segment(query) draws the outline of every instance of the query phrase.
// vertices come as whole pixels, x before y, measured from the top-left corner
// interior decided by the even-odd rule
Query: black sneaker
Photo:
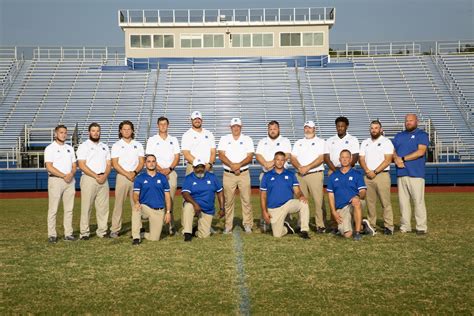
[[[316,233],[319,234],[324,234],[326,232],[326,228],[322,227],[317,227],[316,229]]]
[[[190,233],[184,233],[184,241],[186,242],[190,242],[192,239],[193,235]]]
[[[140,230],[140,238],[142,238],[143,239],[145,235],[145,228],[142,227]]]
[[[363,231],[366,234],[372,236],[374,236],[376,233],[375,229],[372,227],[367,219],[363,219],[362,221]]]
[[[329,232],[334,235],[338,235],[339,233],[339,231],[337,227],[335,228],[329,228]]]
[[[295,231],[294,230],[289,223],[290,222],[285,221],[284,224],[285,227],[287,228],[288,234],[295,234]]]
[[[90,237],[86,235],[81,237],[80,236],[80,240],[82,240],[86,241],[90,239]]]
[[[360,233],[359,232],[355,232],[353,236],[353,240],[356,241],[361,241],[362,239],[362,237]]]
[[[76,238],[72,235],[68,235],[70,236],[65,236],[64,239],[64,241],[76,241]]]
[[[193,226],[192,233],[192,237],[197,237],[198,228],[196,225],[194,228]]]
[[[132,245],[136,246],[140,245],[141,242],[140,239],[136,238],[138,239],[133,239],[132,244]]]
[[[393,231],[390,229],[386,227],[384,229],[384,235],[393,235]]]
[[[302,239],[311,239],[307,231],[301,231],[299,234]]]
[[[57,243],[57,237],[51,236],[52,237],[48,237],[48,242],[53,244]]]
[[[423,236],[427,234],[426,231],[422,230],[417,230],[416,233],[416,235],[421,236]]]

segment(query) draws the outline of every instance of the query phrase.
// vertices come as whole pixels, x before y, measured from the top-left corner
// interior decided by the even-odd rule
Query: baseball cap
[[[202,115],[201,112],[197,111],[194,111],[193,113],[192,111],[191,118],[193,120],[197,118],[202,119]]]
[[[230,122],[230,126],[237,125],[242,126],[242,123],[240,118],[232,118]]]
[[[309,120],[304,123],[304,127],[309,126],[307,127],[313,128],[317,127],[316,126],[314,122],[310,120]]]
[[[200,165],[205,165],[205,162],[202,160],[198,158],[194,159],[193,163],[193,167],[196,167]]]

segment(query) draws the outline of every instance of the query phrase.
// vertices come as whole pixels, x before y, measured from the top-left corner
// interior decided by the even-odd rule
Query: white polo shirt
[[[84,160],[86,164],[95,174],[105,173],[107,160],[110,160],[110,153],[109,149],[107,145],[101,142],[95,143],[89,139],[80,145],[77,151],[77,160]]]
[[[280,135],[279,137],[273,140],[268,136],[260,140],[257,147],[256,154],[261,154],[266,161],[273,161],[275,152],[281,151],[285,153],[291,153],[291,144],[288,138],[284,137]],[[262,166],[264,172],[268,171]],[[287,163],[285,163],[285,167],[287,167]]]
[[[254,145],[253,140],[248,135],[241,134],[237,140],[235,140],[232,134],[227,134],[229,135],[222,136],[219,142],[218,147],[218,151],[224,151],[227,158],[233,163],[238,163],[247,157],[248,153],[254,153]],[[247,169],[248,165],[241,167],[241,170]],[[229,170],[231,169],[224,164],[224,169]]]
[[[306,166],[312,162],[317,158],[322,155],[324,155],[325,144],[324,140],[316,136],[310,139],[304,138],[297,141],[296,142],[293,147],[292,154],[302,166]],[[324,163],[322,163],[316,167],[309,170],[308,172],[323,171],[324,169]]]
[[[162,168],[169,168],[174,160],[176,154],[180,154],[180,148],[179,143],[177,138],[172,136],[168,134],[165,140],[157,134],[149,138],[146,145],[146,154],[154,154],[157,160],[157,164]]]
[[[201,132],[197,132],[191,128],[186,132],[185,132],[182,138],[182,150],[189,150],[192,155],[196,158],[201,160],[206,163],[210,162],[210,154],[211,150],[216,148],[215,140],[213,134],[209,131],[203,128]]]
[[[129,171],[134,171],[139,163],[139,157],[144,157],[144,150],[142,144],[137,141],[132,139],[129,143],[122,139],[118,140],[112,147],[111,154],[111,158],[118,158],[118,163],[124,170]]]
[[[345,149],[349,150],[353,154],[359,153],[359,143],[357,138],[347,133],[342,139],[337,135],[333,136],[326,140],[324,154],[330,154],[330,159],[335,167],[340,167],[339,156],[340,158],[340,152]]]
[[[360,152],[360,156],[363,156],[367,165],[370,170],[375,170],[385,159],[385,154],[393,154],[394,150],[394,147],[391,140],[382,135],[374,141],[370,137],[363,141],[361,145]],[[390,170],[390,164],[383,170]]]
[[[76,162],[76,156],[74,150],[71,146],[67,144],[61,145],[55,141],[49,145],[45,149],[44,154],[44,158],[45,162],[48,162],[52,163],[53,167],[65,174],[71,173],[73,163]]]

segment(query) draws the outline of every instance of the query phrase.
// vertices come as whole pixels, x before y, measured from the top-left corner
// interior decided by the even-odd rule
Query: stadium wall
[[[0,191],[6,192],[9,191],[36,191],[47,190],[48,175],[45,169],[14,169],[7,170],[0,170]],[[451,164],[428,164],[426,168],[426,185],[470,185],[474,184],[474,163],[464,164],[449,163]],[[259,182],[258,178],[260,173],[261,167],[254,165],[250,168],[252,187],[258,187]],[[183,183],[184,173],[184,167],[177,168],[178,178],[178,184]],[[109,177],[109,184],[111,189],[115,187],[115,171],[113,171]],[[395,171],[392,167],[391,174],[392,185],[396,185],[396,180]],[[218,177],[222,180],[222,168],[218,168],[214,171]],[[80,171],[76,175],[76,189],[79,189]],[[328,179],[325,176],[325,181]]]

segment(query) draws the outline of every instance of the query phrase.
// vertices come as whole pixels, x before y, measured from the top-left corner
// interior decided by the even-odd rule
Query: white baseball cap
[[[232,118],[230,122],[230,126],[237,125],[242,126],[242,123],[240,118]]]
[[[193,113],[192,111],[191,118],[193,120],[197,118],[202,119],[202,115],[201,112],[197,111],[194,111]]]
[[[309,120],[304,123],[304,127],[309,126],[307,127],[313,128],[317,127],[316,126],[314,122],[310,120]]]
[[[197,158],[193,160],[193,167],[196,167],[200,165],[205,165],[205,162],[202,160],[198,158]]]

